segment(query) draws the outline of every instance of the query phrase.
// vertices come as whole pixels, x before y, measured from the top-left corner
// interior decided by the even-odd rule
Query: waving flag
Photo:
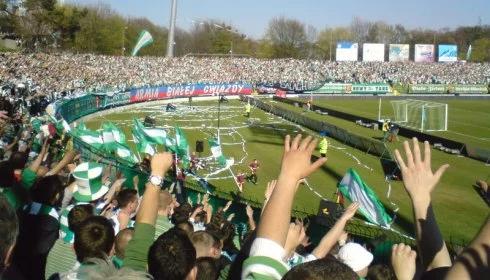
[[[136,144],[138,152],[143,153],[145,153],[153,156],[156,153],[155,149],[149,141],[135,129],[133,129],[132,133],[133,139]]]
[[[78,128],[74,130],[74,135],[81,139],[82,141],[95,148],[99,149],[103,147],[104,142],[102,137],[100,133],[98,132],[87,129],[81,129],[77,127]]]
[[[118,143],[117,142],[114,144],[115,148],[115,152],[118,157],[129,162],[133,164],[135,164],[139,162],[137,157],[136,156],[129,148],[129,147],[124,144]]]
[[[185,168],[189,163],[190,162],[189,147],[188,142],[185,136],[185,135],[180,127],[175,127],[175,137],[176,151],[178,156],[182,159]]]
[[[134,119],[134,127],[138,134],[144,137],[148,141],[154,144],[156,144],[165,145],[167,141],[166,142],[167,135],[166,131],[164,129],[156,128],[148,128],[143,125],[138,119]]]
[[[148,31],[144,30],[140,33],[136,46],[135,44],[135,46],[132,52],[132,56],[136,56],[140,49],[152,43],[153,42],[153,38],[151,34]]]
[[[115,142],[122,144],[126,144],[126,137],[122,130],[114,124],[111,122],[104,122],[102,125],[102,131],[103,137],[105,133],[109,134],[107,136],[112,138]]]
[[[390,227],[392,219],[386,212],[384,207],[374,192],[360,177],[354,169],[350,168],[339,184],[338,187],[344,196],[352,202],[357,202],[360,204],[359,211],[372,223],[385,227]]]
[[[216,138],[212,138],[207,140],[210,147],[211,151],[212,154],[215,159],[217,159],[218,163],[223,167],[227,165],[226,159],[223,154],[222,151],[221,145],[220,144]]]

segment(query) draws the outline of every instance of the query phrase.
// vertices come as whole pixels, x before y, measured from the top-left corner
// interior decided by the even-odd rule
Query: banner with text
[[[415,62],[434,62],[434,56],[435,58],[434,51],[434,45],[430,44],[416,44],[415,47],[415,54],[414,58]]]
[[[354,43],[345,41],[342,41],[337,44],[336,53],[336,61],[357,61],[358,59],[358,43]]]
[[[457,61],[457,57],[458,51],[457,45],[439,45],[438,52],[438,61],[441,62],[455,62]]]
[[[389,49],[389,61],[392,62],[405,62],[409,61],[409,48],[410,50],[409,44],[390,44]]]
[[[225,95],[246,94],[248,95],[252,93],[252,84],[232,83],[230,84],[197,84],[177,85],[143,88],[132,90],[130,100],[132,102],[138,102],[151,100],[155,100],[178,97],[185,97],[207,95],[216,95],[221,94]]]
[[[326,83],[320,88],[314,91],[304,92],[310,94],[326,94],[324,93],[333,94],[385,94],[390,92],[390,85],[383,83],[358,83],[354,84],[332,83]]]
[[[363,45],[363,61],[376,61],[383,62],[384,60],[384,54],[385,48],[384,44],[366,43],[364,44]]]
[[[411,85],[409,88],[409,93],[422,93],[420,94],[429,93],[435,93],[440,94],[447,93],[452,94],[456,93],[461,94],[485,94],[489,92],[487,85],[456,85],[428,84],[423,85]]]

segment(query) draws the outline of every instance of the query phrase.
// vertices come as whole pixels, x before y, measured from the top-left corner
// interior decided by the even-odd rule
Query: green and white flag
[[[152,156],[156,153],[155,149],[151,144],[151,143],[146,140],[144,136],[134,129],[133,129],[132,133],[133,139],[136,144],[138,152],[148,154]]]
[[[144,30],[140,33],[137,43],[133,49],[132,54],[132,56],[136,56],[140,49],[152,43],[153,42],[153,38],[151,34],[148,31]]]
[[[134,119],[134,128],[138,133],[140,135],[146,138],[146,140],[154,144],[156,144],[165,145],[167,141],[166,142],[167,135],[166,131],[164,129],[156,128],[148,128],[143,125],[138,119]]]
[[[109,142],[112,138],[115,142],[122,144],[126,144],[126,137],[122,130],[114,124],[111,122],[104,122],[102,125],[102,134],[105,141],[105,139],[104,134],[107,133],[107,137],[109,137]]]
[[[104,141],[100,133],[96,131],[94,131],[87,129],[79,129],[78,126],[76,130],[74,130],[74,135],[81,139],[82,141],[95,148],[99,149],[103,147],[104,143]]]
[[[212,138],[207,140],[210,147],[211,152],[214,158],[217,159],[218,163],[223,167],[227,165],[227,161],[222,152],[222,149],[220,144],[216,138]]]
[[[175,137],[176,151],[178,156],[182,159],[185,168],[186,167],[187,167],[190,161],[189,147],[188,142],[186,138],[184,133],[180,127],[175,127]]]
[[[124,144],[118,143],[116,141],[115,146],[115,152],[118,157],[129,162],[133,164],[138,163],[139,161],[135,154],[131,151],[129,147]]]
[[[338,187],[344,196],[352,202],[357,202],[360,204],[359,211],[366,217],[369,222],[385,227],[390,227],[392,219],[386,212],[385,208],[371,188],[365,183],[354,169],[350,168],[345,175],[339,184]]]

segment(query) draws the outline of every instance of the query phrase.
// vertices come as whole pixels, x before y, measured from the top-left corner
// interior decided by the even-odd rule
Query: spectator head
[[[195,279],[197,270],[195,266],[196,260],[196,251],[189,238],[186,232],[177,228],[173,228],[162,234],[152,245],[149,250],[148,257],[148,272],[156,279]]]
[[[340,248],[338,255],[339,260],[350,267],[353,270],[361,277],[363,278],[367,276],[368,268],[373,259],[373,255],[362,246],[359,244],[353,242],[349,242]]]
[[[369,267],[367,278],[371,280],[396,280],[396,277],[391,267],[385,264],[377,264]]]
[[[218,279],[219,273],[219,269],[216,262],[216,259],[215,259],[211,257],[201,257],[196,260],[197,274],[196,280],[214,280]]]
[[[190,239],[196,250],[196,258],[207,257],[211,257],[216,259],[220,257],[221,253],[221,245],[220,241],[215,238],[210,234],[204,231],[198,231],[190,234]]]
[[[13,152],[9,160],[9,164],[11,165],[14,170],[19,169],[23,169],[25,166],[27,162],[28,158],[28,154],[23,152]]]
[[[3,272],[9,265],[11,256],[16,240],[18,233],[18,221],[16,213],[14,209],[10,205],[3,195],[0,195],[0,255],[0,279]]]
[[[118,194],[116,200],[117,198],[117,203],[119,208],[123,209],[127,209],[131,213],[135,213],[138,207],[138,198],[137,191],[133,189],[122,189]]]
[[[115,254],[118,258],[123,259],[124,259],[125,255],[125,251],[127,246],[129,242],[133,237],[134,233],[134,229],[132,228],[127,228],[118,232],[115,239]]]
[[[91,216],[79,225],[78,229],[75,233],[74,247],[77,259],[80,263],[82,263],[91,259],[100,259],[104,260],[111,256],[114,248],[114,244],[115,236],[113,227],[109,220],[101,216]]]
[[[170,211],[169,211],[172,204],[172,200],[173,200],[171,195],[168,191],[164,190],[159,193],[159,205],[158,214],[162,216],[164,215],[168,215]]]
[[[183,222],[188,221],[189,218],[192,213],[192,206],[188,203],[184,203],[178,207],[174,209],[174,212],[171,218],[172,223],[175,225],[179,224]]]
[[[286,275],[281,279],[286,280],[293,280],[297,279],[308,280],[355,280],[359,279],[358,275],[348,266],[333,258],[324,258],[309,262],[298,265],[294,267],[286,273]]]
[[[84,222],[88,217],[94,216],[94,209],[92,205],[90,204],[84,204],[82,205],[77,205],[72,208],[68,214],[68,226],[70,230],[74,232],[78,230],[80,224]]]
[[[194,232],[194,229],[192,224],[188,221],[184,221],[176,225],[176,227],[182,230],[189,236]]]
[[[57,175],[49,176],[41,178],[34,186],[31,191],[32,200],[39,203],[52,206],[57,207],[61,206],[61,202],[63,198],[64,185],[62,183],[60,179]]]

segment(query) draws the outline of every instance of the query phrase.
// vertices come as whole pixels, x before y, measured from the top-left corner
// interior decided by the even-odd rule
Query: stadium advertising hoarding
[[[456,62],[457,60],[458,49],[457,45],[439,45],[438,50],[438,61],[441,62]]]
[[[409,48],[410,50],[409,44],[390,44],[389,47],[389,61],[392,62],[405,62],[409,61]]]
[[[234,83],[229,84],[193,84],[155,87],[143,88],[132,90],[130,100],[132,102],[138,102],[150,100],[154,100],[178,97],[225,94],[225,95],[242,94],[252,94],[252,87],[250,84]]]
[[[320,88],[314,91],[305,93],[320,94],[326,94],[324,93],[333,94],[351,94],[349,93],[358,94],[384,94],[390,92],[390,88],[388,84],[382,83],[360,83],[354,84],[332,83],[327,83]]]
[[[108,106],[122,105],[125,104],[129,103],[131,97],[131,93],[128,91],[129,92],[124,92],[114,93],[114,94],[110,96],[106,96],[105,101],[106,101],[105,105]]]
[[[357,61],[358,59],[358,43],[354,43],[346,41],[340,41],[342,42],[338,42],[336,50],[336,60],[339,61]]]
[[[484,94],[488,93],[488,89],[487,85],[456,85],[426,84],[420,85],[411,85],[409,89],[409,93],[418,93],[422,94],[427,93],[434,93],[438,94],[449,93],[472,94]]]
[[[352,93],[357,94],[385,94],[389,92],[390,92],[390,87],[388,84],[382,83],[361,83],[359,84],[353,84],[352,87]]]
[[[415,53],[414,58],[415,62],[434,62],[434,56],[435,58],[434,51],[434,45],[430,44],[416,44],[415,47]]]
[[[385,49],[384,44],[365,43],[364,45],[363,43],[363,61],[384,61],[384,59]]]

